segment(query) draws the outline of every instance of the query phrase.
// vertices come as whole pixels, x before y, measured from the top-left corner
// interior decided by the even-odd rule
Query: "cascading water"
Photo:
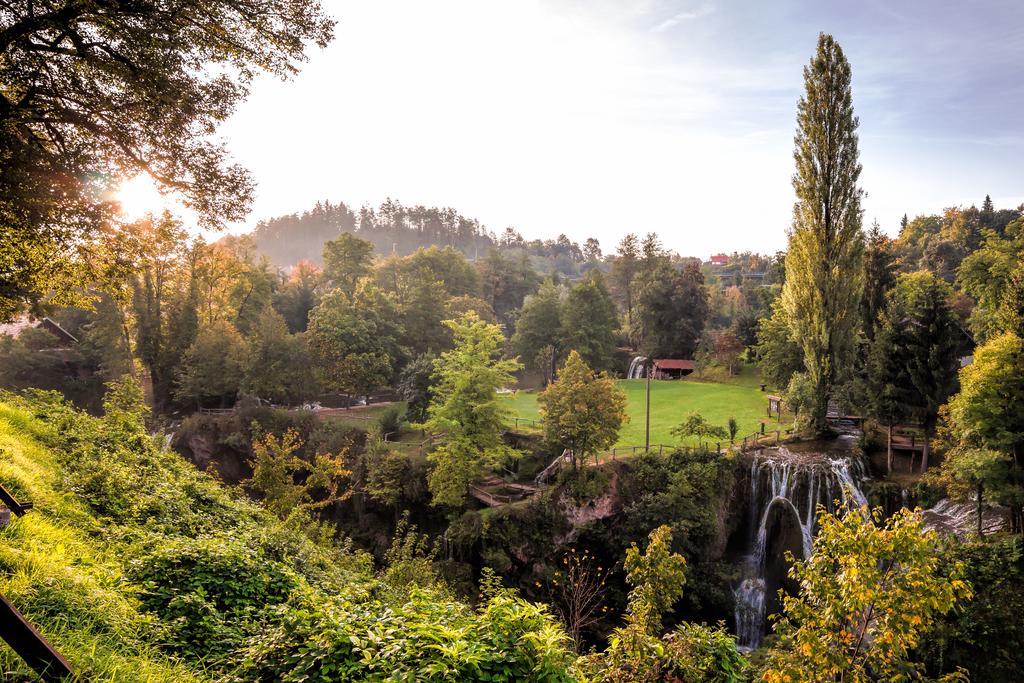
[[[637,356],[633,358],[626,375],[626,379],[641,379],[643,376],[644,365],[647,359],[643,356]]]
[[[832,512],[838,500],[841,507],[852,508],[868,504],[859,484],[868,476],[862,459],[849,453],[835,452],[793,452],[783,446],[753,452],[750,468],[750,490],[748,551],[744,559],[745,577],[734,590],[736,628],[739,645],[747,650],[758,647],[764,634],[769,600],[773,600],[783,572],[781,558],[785,549],[808,558],[817,526],[817,507],[820,503]]]

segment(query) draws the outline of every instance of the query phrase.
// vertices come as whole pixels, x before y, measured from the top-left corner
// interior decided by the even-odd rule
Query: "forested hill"
[[[343,232],[353,233],[373,243],[376,253],[409,255],[421,247],[452,246],[472,258],[485,253],[498,242],[495,236],[487,231],[478,220],[465,217],[452,208],[415,206],[407,207],[389,198],[376,209],[366,206],[356,212],[344,203],[319,202],[309,211],[281,216],[260,221],[252,233],[259,250],[280,266],[289,266],[303,260],[321,264],[323,243],[333,239]]]
[[[526,240],[513,227],[506,227],[498,236],[478,220],[464,216],[454,209],[418,206],[409,207],[389,198],[376,209],[364,205],[357,213],[344,203],[318,202],[311,210],[260,221],[252,232],[258,250],[279,267],[288,267],[303,260],[321,265],[324,242],[337,238],[343,232],[352,233],[372,243],[377,254],[407,256],[419,249],[433,246],[455,248],[472,260],[485,257],[493,248],[519,250],[534,258],[536,267],[545,272],[576,273],[580,264],[599,261],[603,255],[598,240],[589,237],[581,246],[561,233],[556,239]]]

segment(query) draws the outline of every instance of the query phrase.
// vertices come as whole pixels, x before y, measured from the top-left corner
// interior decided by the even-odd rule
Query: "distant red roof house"
[[[653,362],[653,373],[652,377],[655,379],[669,379],[680,378],[689,374],[695,370],[695,361],[687,359],[655,359]]]
[[[729,260],[729,256],[723,253],[719,253],[710,256],[709,261],[710,264],[716,266],[726,265]]]

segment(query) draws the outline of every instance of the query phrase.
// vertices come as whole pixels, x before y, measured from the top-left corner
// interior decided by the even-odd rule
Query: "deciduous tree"
[[[70,276],[89,257],[91,236],[111,219],[116,206],[110,195],[120,180],[145,172],[164,188],[179,192],[205,227],[215,227],[244,217],[252,194],[251,180],[243,169],[230,163],[226,148],[210,135],[246,96],[252,79],[260,72],[285,77],[295,73],[309,43],[324,47],[332,36],[333,23],[315,0],[213,0],[161,3],[67,2],[60,0],[15,0],[0,7],[0,247],[0,319],[52,292],[60,304],[77,291]]]
[[[670,430],[670,433],[680,438],[696,438],[702,447],[705,439],[715,438],[726,439],[728,435],[724,427],[710,424],[699,412],[689,412],[682,422]]]
[[[516,323],[515,333],[512,337],[511,344],[516,354],[531,363],[544,373],[546,382],[550,382],[554,375],[554,364],[561,346],[562,304],[562,291],[550,280],[546,280],[535,293],[527,297],[523,305],[521,313]],[[548,348],[555,352],[541,358],[541,351]]]
[[[588,272],[582,281],[574,285],[569,291],[561,311],[561,326],[562,348],[576,350],[589,366],[598,370],[610,370],[614,359],[615,343],[615,331],[619,325],[613,302],[600,271],[595,269]]]
[[[770,652],[764,678],[769,683],[817,683],[823,681],[845,681],[859,683],[881,680],[900,681],[917,680],[916,665],[908,658],[935,620],[971,595],[970,587],[962,580],[963,567],[956,564],[939,573],[940,558],[934,532],[925,532],[920,514],[904,509],[885,520],[879,508],[869,516],[866,509],[839,517],[820,510],[818,516],[820,526],[810,559],[795,563],[790,573],[801,589],[797,596],[783,595],[783,614],[774,628],[779,642]]]
[[[640,340],[640,348],[648,357],[691,358],[697,347],[708,316],[708,295],[704,285],[704,279],[697,262],[690,261],[680,270],[663,258],[657,258],[651,270],[645,269],[639,283],[633,321],[637,326],[636,335]]]
[[[304,338],[299,335],[289,334],[285,319],[270,307],[264,310],[247,340],[246,367],[242,387],[243,392],[276,402],[295,403],[315,393],[315,384],[310,356]]]
[[[625,412],[626,396],[605,373],[596,374],[588,365],[577,351],[573,350],[562,367],[556,380],[538,396],[538,404],[543,422],[546,439],[561,448],[571,450],[574,468],[578,461],[612,446],[617,440],[620,427],[628,418]]]
[[[1024,506],[1024,342],[1012,333],[1005,333],[991,339],[975,351],[973,362],[960,371],[960,392],[949,401],[950,430],[957,442],[964,447],[985,449],[1000,452],[1008,462],[1007,479],[1001,488],[1006,490],[1000,501],[1011,506],[1014,528],[1024,533],[1024,522],[1021,511]]]
[[[307,339],[315,359],[320,382],[326,387],[353,395],[364,395],[391,380],[397,365],[407,352],[399,344],[401,332],[397,309],[390,297],[369,283],[363,283],[351,298],[342,290],[335,290],[326,295],[311,315]]]
[[[757,336],[758,342],[755,348],[762,377],[768,385],[784,391],[788,385],[793,374],[804,371],[803,351],[794,338],[785,308],[780,300],[776,299],[772,306],[770,314],[759,321]]]
[[[484,323],[475,313],[469,312],[459,319],[445,322],[453,332],[454,348],[444,353],[435,361],[434,382],[431,390],[432,398],[424,428],[442,439],[440,445],[427,456],[433,467],[428,475],[428,485],[435,505],[461,507],[464,503],[472,481],[503,460],[517,456],[519,452],[505,444],[502,438],[507,416],[507,409],[497,396],[497,389],[510,385],[514,380],[512,373],[521,367],[517,360],[500,358],[505,339],[498,325]]]
[[[246,359],[245,342],[236,328],[227,321],[219,320],[201,330],[193,343],[186,351],[177,372],[175,396],[178,401],[191,402],[199,406],[211,402],[221,405],[233,403],[243,381]]]
[[[335,239],[325,243],[323,249],[323,258],[324,262],[323,277],[327,285],[341,290],[350,296],[354,295],[358,282],[370,274],[373,261],[373,244],[348,233],[343,233]]]

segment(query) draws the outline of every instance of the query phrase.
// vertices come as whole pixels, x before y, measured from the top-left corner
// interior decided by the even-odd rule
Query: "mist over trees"
[[[279,267],[288,267],[305,260],[321,266],[324,244],[344,233],[353,234],[371,243],[374,253],[383,256],[409,256],[421,248],[437,247],[457,250],[472,260],[491,259],[531,260],[535,268],[548,275],[575,276],[602,259],[599,240],[588,238],[582,247],[563,234],[554,239],[526,239],[511,226],[497,234],[474,218],[467,217],[450,207],[405,206],[395,199],[387,199],[378,207],[362,206],[357,212],[342,202],[319,202],[309,211],[260,220],[252,231],[257,249]]]

